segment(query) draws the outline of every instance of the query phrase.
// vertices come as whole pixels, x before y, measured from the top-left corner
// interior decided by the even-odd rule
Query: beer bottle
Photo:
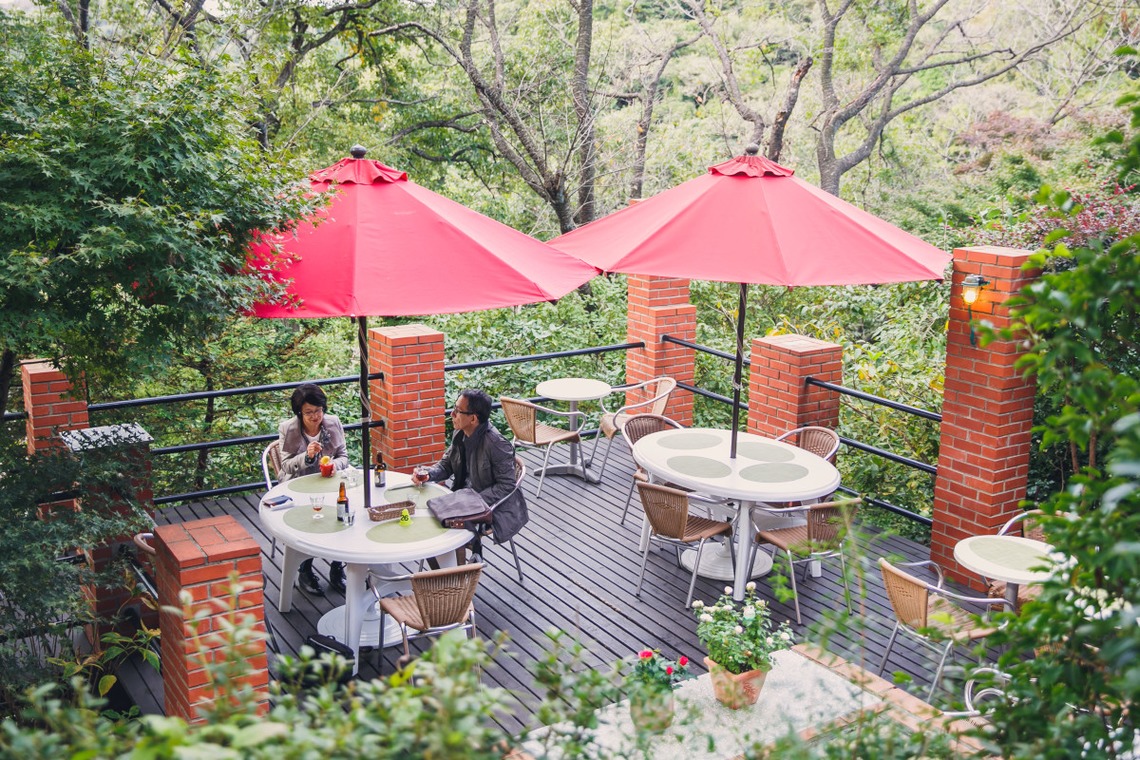
[[[386,485],[386,474],[387,466],[383,460],[382,453],[377,452],[376,458],[375,475],[375,485],[383,489]]]
[[[349,507],[349,501],[347,496],[345,483],[342,481],[340,484],[339,491],[336,503],[337,505],[337,518],[338,522],[345,522]]]

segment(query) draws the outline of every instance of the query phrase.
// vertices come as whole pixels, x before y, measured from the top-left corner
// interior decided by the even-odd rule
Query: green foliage
[[[0,203],[0,349],[22,356],[48,355],[73,372],[84,371],[91,380],[160,365],[174,347],[193,343],[216,323],[271,294],[270,286],[245,271],[245,250],[258,232],[285,228],[312,208],[279,160],[258,148],[246,123],[242,83],[219,69],[183,66],[175,62],[88,52],[54,32],[50,24],[0,14],[0,32],[8,42],[0,50],[0,182],[7,189]]]
[[[76,458],[57,452],[47,452],[31,458],[14,443],[0,447],[0,472],[4,473],[0,499],[0,580],[0,710],[7,714],[19,694],[30,685],[68,673],[67,661],[76,662],[83,656],[72,648],[71,629],[91,621],[91,613],[80,586],[92,583],[122,584],[122,570],[113,566],[98,577],[85,563],[60,562],[59,558],[73,554],[76,546],[95,547],[118,536],[142,529],[141,513],[131,510],[138,504],[129,479],[123,476],[129,465],[93,451]],[[80,511],[52,504],[64,500],[67,494],[82,494]]]
[[[698,620],[697,633],[710,658],[731,673],[738,674],[753,670],[771,670],[773,653],[790,648],[795,643],[789,623],[773,624],[768,604],[756,595],[756,584],[750,581],[746,584],[744,599],[737,606],[732,597],[732,590],[729,586],[715,604],[707,605],[697,599],[691,607]]]

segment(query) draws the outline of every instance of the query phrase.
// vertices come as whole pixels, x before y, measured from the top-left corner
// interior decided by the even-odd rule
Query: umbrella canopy
[[[731,455],[735,457],[744,345],[743,337],[747,284],[798,286],[873,284],[942,279],[951,256],[918,238],[795,177],[793,171],[756,154],[757,146],[749,146],[747,154],[709,168],[708,173],[551,240],[552,246],[587,261],[604,271],[740,283]]]
[[[354,145],[352,156],[309,176],[315,193],[336,192],[330,204],[311,220],[301,223],[293,233],[268,237],[250,250],[249,265],[263,276],[287,284],[285,302],[257,304],[252,311],[255,316],[273,318],[352,317],[358,320],[361,361],[360,378],[363,423],[371,419],[368,402],[366,316],[406,316],[464,312],[556,300],[598,274],[595,267],[409,181],[405,173],[364,157],[365,149]],[[370,462],[370,441],[364,424],[363,453],[365,468]]]

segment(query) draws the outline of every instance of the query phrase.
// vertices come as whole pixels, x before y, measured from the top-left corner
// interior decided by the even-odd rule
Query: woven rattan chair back
[[[412,590],[422,622],[429,628],[457,625],[467,618],[483,568],[483,564],[468,564],[413,574],[411,581]]]
[[[536,437],[537,410],[534,405],[526,401],[501,396],[500,402],[508,424],[515,438],[521,441],[533,444],[537,442]]]
[[[677,383],[674,378],[665,376],[657,379],[646,386],[643,390],[644,398],[638,400],[653,400],[652,404],[643,408],[643,412],[658,415],[663,415],[669,400],[670,395],[676,387]]]
[[[282,464],[280,445],[280,439],[273,441],[267,445],[262,455],[263,473],[265,478],[267,490],[273,488],[273,480],[279,480]]]
[[[838,433],[830,429],[817,426],[808,426],[791,430],[779,436],[776,440],[787,441],[828,461],[833,463],[840,444]]]
[[[859,500],[843,502],[828,502],[811,505],[807,514],[807,532],[811,550],[815,552],[825,551],[830,552],[838,550],[852,523]]]
[[[639,482],[637,486],[644,509],[654,533],[661,536],[679,540],[685,537],[689,512],[688,494],[683,491],[656,484]]]
[[[929,593],[926,584],[917,578],[896,568],[884,558],[880,558],[879,563],[888,597],[896,616],[901,623],[913,629],[926,628],[928,623]]]
[[[624,421],[622,431],[625,439],[631,448],[643,437],[651,433],[681,428],[681,424],[663,415],[646,413],[633,416]]]

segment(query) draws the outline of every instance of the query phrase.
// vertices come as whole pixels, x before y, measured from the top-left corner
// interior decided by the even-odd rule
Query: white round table
[[[639,439],[633,448],[634,459],[656,480],[670,482],[699,493],[736,501],[735,530],[736,552],[738,558],[747,557],[754,532],[753,513],[766,503],[809,502],[832,494],[840,484],[840,473],[830,462],[799,447],[748,433],[739,433],[736,460],[730,459],[731,431],[711,428],[683,428],[652,433]],[[730,576],[734,583],[734,600],[743,600],[745,583],[751,576],[770,569],[770,560],[762,553],[758,553],[757,560],[764,559],[767,568],[755,564],[750,569],[743,560],[736,563]],[[718,558],[716,552],[711,552],[714,559],[713,572],[727,560],[727,555]],[[648,541],[649,529],[648,522],[643,520],[642,550]],[[702,556],[701,573],[705,572],[705,562]]]
[[[954,559],[964,567],[988,578],[1006,582],[1006,599],[1016,607],[1019,588],[1021,584],[1041,583],[1051,576],[1049,555],[1054,548],[1045,542],[1014,535],[982,535],[969,537],[958,542],[954,549]]]
[[[372,594],[364,588],[369,567],[438,558],[441,566],[455,565],[455,551],[471,540],[471,531],[442,528],[427,510],[427,499],[450,492],[445,487],[431,483],[419,489],[411,485],[410,475],[388,470],[386,489],[372,485],[369,471],[362,474],[362,483],[348,489],[349,500],[355,512],[354,524],[346,525],[336,520],[336,499],[341,477],[327,478],[314,474],[279,483],[263,497],[259,514],[262,526],[285,547],[278,609],[285,613],[291,610],[294,581],[301,561],[316,556],[346,564],[346,604],[326,614],[318,625],[319,633],[332,633],[356,652],[358,665],[363,623],[371,605]],[[406,500],[414,501],[416,508],[410,526],[401,526],[398,520],[372,522],[363,507],[365,482],[371,489],[371,499],[374,506]],[[279,495],[288,495],[294,500],[291,507],[270,509],[264,501]],[[314,520],[310,499],[323,499],[322,519]],[[385,634],[386,643],[400,643],[400,636]],[[402,589],[400,584],[379,589],[384,594]],[[380,638],[378,629],[368,640]]]
[[[543,381],[536,386],[537,394],[552,399],[567,402],[570,415],[570,427],[575,430],[581,427],[582,415],[578,414],[578,404],[583,401],[599,400],[613,392],[610,385],[602,381],[586,378],[567,377]],[[579,445],[575,442],[570,442],[570,463],[566,465],[551,465],[544,470],[547,475],[556,475],[569,474],[578,476],[588,481],[598,482],[588,474],[587,467],[590,463],[583,460],[579,465]]]

